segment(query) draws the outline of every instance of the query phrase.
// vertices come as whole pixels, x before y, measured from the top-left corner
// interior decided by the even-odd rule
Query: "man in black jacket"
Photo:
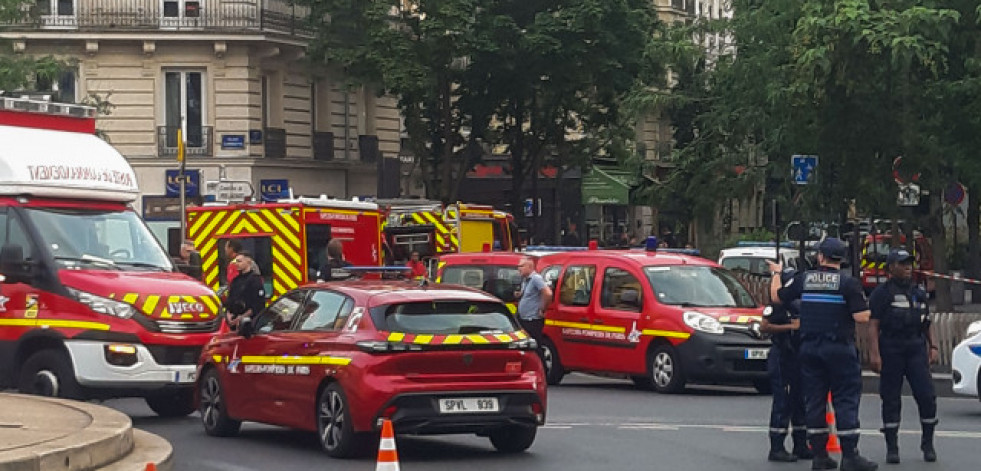
[[[233,262],[240,273],[230,282],[227,299],[224,304],[226,311],[226,319],[231,327],[237,327],[242,317],[250,317],[261,312],[265,305],[265,295],[263,281],[251,256],[246,251],[236,255]]]

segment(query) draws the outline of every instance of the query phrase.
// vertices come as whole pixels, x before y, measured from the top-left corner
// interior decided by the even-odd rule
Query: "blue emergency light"
[[[651,235],[646,238],[645,245],[645,250],[651,252],[657,252],[659,242],[656,236]]]

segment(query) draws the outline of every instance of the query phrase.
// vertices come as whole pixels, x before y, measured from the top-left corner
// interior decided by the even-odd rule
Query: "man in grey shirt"
[[[535,271],[535,261],[529,257],[523,257],[518,265],[518,270],[522,277],[521,288],[516,295],[519,299],[517,310],[518,318],[521,326],[542,346],[542,333],[544,325],[544,309],[548,301],[552,298],[553,292],[540,274]]]

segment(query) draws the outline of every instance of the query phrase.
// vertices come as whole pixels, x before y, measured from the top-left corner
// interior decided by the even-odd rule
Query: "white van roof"
[[[0,125],[0,195],[29,195],[41,197],[87,199],[127,202],[135,201],[139,194],[136,175],[126,159],[108,143],[92,134],[14,126]]]

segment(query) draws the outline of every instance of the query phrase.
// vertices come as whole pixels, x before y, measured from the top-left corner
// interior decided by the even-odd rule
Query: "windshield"
[[[44,209],[32,208],[25,210],[28,218],[32,220],[41,239],[39,243],[47,248],[60,266],[68,268],[147,270],[172,271],[173,267],[170,260],[141,219],[132,211],[85,210],[73,209]]]
[[[761,257],[738,256],[723,258],[720,264],[724,267],[732,271],[745,272],[756,275],[769,276],[770,272],[767,261],[772,259]]]
[[[442,335],[461,334],[485,334],[510,333],[518,330],[508,310],[503,304],[492,302],[449,301],[438,301],[434,302],[417,302],[394,304],[373,308],[371,316],[378,330],[404,333]]]
[[[881,261],[885,261],[892,247],[889,240],[881,240],[873,243],[869,243],[866,245],[864,257],[868,260]]]
[[[662,304],[675,305],[686,307],[720,307],[753,308],[756,304],[752,296],[735,277],[723,269],[706,266],[651,266],[644,269],[658,301]]]
[[[440,281],[446,283],[463,285],[468,287],[482,290],[506,302],[515,302],[514,292],[520,288],[521,276],[516,265],[454,265],[445,268]]]

